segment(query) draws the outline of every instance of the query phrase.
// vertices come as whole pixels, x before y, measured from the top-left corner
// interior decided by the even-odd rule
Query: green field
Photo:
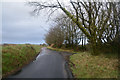
[[[70,57],[69,61],[69,65],[73,74],[75,78],[117,78],[118,76],[118,55],[116,54],[101,54],[97,56],[94,56],[92,55],[88,52],[77,52],[72,50],[62,49],[48,47],[48,49],[50,49],[58,51],[64,51],[74,53],[78,53],[71,56]]]
[[[15,72],[20,69],[27,64],[31,62],[40,51],[40,49],[43,47],[39,45],[22,44],[16,44],[18,45],[14,44],[9,44],[7,45],[3,45],[2,48],[2,73],[3,77]]]

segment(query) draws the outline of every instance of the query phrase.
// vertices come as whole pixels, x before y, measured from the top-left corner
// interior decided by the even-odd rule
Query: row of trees
[[[69,29],[71,33],[71,29],[74,29],[72,33],[77,34],[78,34],[76,38],[76,36],[72,37],[74,35],[72,34],[71,34],[69,38],[71,38],[74,40],[70,40],[73,42],[69,42],[67,39],[68,35],[68,31],[66,34],[66,40],[65,38],[66,43],[71,43],[75,42],[75,40],[79,41],[78,35],[82,35],[81,34],[81,33],[78,33],[82,31],[82,33],[88,40],[89,45],[90,43],[91,50],[93,54],[97,54],[97,49],[101,49],[99,47],[104,44],[110,44],[110,45],[114,43],[115,44],[119,44],[120,20],[120,2],[88,2],[78,1],[80,0],[74,1],[70,0],[71,7],[70,5],[69,7],[70,9],[64,6],[57,0],[57,2],[53,4],[48,4],[48,2],[44,3],[40,2],[30,2],[30,5],[34,6],[37,8],[33,11],[38,12],[42,9],[48,8],[53,9],[60,9],[66,14],[67,18],[63,20],[66,20],[62,26],[62,27],[67,26],[65,30]],[[63,22],[61,20],[61,19],[59,21]],[[58,24],[59,26],[61,25],[59,24]]]
[[[76,48],[74,49],[78,48],[79,45],[82,44],[82,49],[84,45],[85,47],[86,38],[84,34],[82,32],[73,21],[66,16],[65,15],[61,15],[59,16],[54,20],[56,24],[54,27],[50,28],[49,32],[48,33],[47,35],[46,33],[46,39],[45,37],[46,43],[50,44],[48,45],[54,44],[55,47],[59,47],[59,48],[63,46],[64,44],[65,48]]]

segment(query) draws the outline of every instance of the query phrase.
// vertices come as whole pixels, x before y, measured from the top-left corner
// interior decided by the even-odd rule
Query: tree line
[[[105,45],[113,46],[117,48],[120,47],[119,43],[120,39],[120,2],[91,2],[75,1],[70,0],[70,7],[68,8],[64,6],[57,0],[55,1],[57,2],[53,4],[51,3],[49,4],[48,2],[44,3],[40,2],[30,2],[28,3],[32,6],[35,6],[35,8],[34,12],[37,13],[41,10],[47,8],[54,11],[54,10],[61,9],[64,13],[66,15],[61,15],[58,17],[57,17],[55,21],[56,21],[57,25],[56,25],[52,28],[50,30],[46,36],[46,42],[49,44],[53,44],[57,46],[57,47],[61,47],[64,43],[66,47],[74,47],[74,48],[79,45],[81,41],[83,46],[84,43],[82,42],[87,42],[83,40],[87,40],[88,43],[90,47],[91,53],[95,55],[99,53],[97,52]]]
[[[79,47],[78,46],[81,44],[83,49],[84,45],[85,46],[87,39],[86,37],[82,32],[73,21],[66,16],[67,15],[62,14],[56,18],[55,18],[54,22],[55,20],[56,25],[54,27],[50,28],[49,32],[47,33],[45,39],[47,44],[48,43],[50,45],[54,44],[53,47],[58,47],[60,48],[64,46],[66,48],[71,48],[75,49]]]

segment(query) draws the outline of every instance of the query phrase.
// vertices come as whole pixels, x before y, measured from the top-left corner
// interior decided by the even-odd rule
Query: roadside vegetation
[[[60,51],[68,52],[73,53],[77,53],[77,51],[70,49],[65,48],[67,49],[63,48],[65,49],[62,48],[55,48],[48,46],[47,48],[51,50]]]
[[[118,76],[118,58],[111,58],[113,57],[109,58],[104,56],[105,55],[94,56],[87,52],[80,52],[82,53],[75,54],[71,56],[70,57],[70,62],[72,63],[69,63],[71,67],[71,69],[73,73],[73,75],[77,78],[117,78]]]
[[[22,44],[8,44],[6,45],[2,45],[2,75],[3,77],[8,75],[14,73],[19,70],[24,66],[29,63],[33,60],[34,60],[37,55],[40,51],[40,49],[43,47],[39,45]]]
[[[0,45],[0,78],[2,78],[2,45]]]
[[[72,50],[70,49],[57,48],[47,47],[49,49],[57,51],[62,51],[72,53],[76,53],[69,57],[69,65],[70,69],[72,72],[74,77],[77,78],[117,78],[119,74],[118,67],[118,54],[107,53],[105,54],[102,53],[96,56],[95,56],[91,54],[89,53],[91,52],[85,51],[86,52]]]
[[[61,10],[63,13],[60,14],[53,19],[54,23],[45,36],[45,40],[47,44],[51,47],[53,47],[51,49],[60,51],[64,51],[75,52],[79,54],[75,54],[70,57],[71,68],[75,77],[78,78],[109,78],[113,77],[116,78],[118,74],[117,70],[119,68],[117,64],[118,60],[117,56],[120,48],[120,22],[119,24],[120,18],[120,2],[109,2],[109,0],[107,0],[103,2],[96,2],[93,0],[89,1],[69,0],[69,2],[64,4],[65,3],[59,0],[55,0],[57,1],[53,3],[51,2],[45,2],[39,1],[31,2],[27,3],[34,8],[33,12],[36,16],[41,10],[46,9],[50,10],[50,15],[55,13],[54,12],[57,10]]]
[[[97,55],[100,53],[101,49],[107,45],[111,46],[115,49],[118,49],[113,47],[120,47],[119,41],[120,35],[120,28],[119,30],[120,23],[119,25],[120,17],[120,2],[109,2],[109,0],[107,0],[104,2],[96,2],[93,0],[89,1],[85,1],[73,0],[69,0],[69,2],[65,4],[61,1],[57,0],[56,1],[55,3],[41,1],[29,2],[27,3],[31,6],[34,7],[33,13],[36,15],[39,14],[40,11],[44,9],[46,9],[50,10],[50,15],[54,13],[57,10],[62,10],[63,14],[62,13],[55,17],[54,22],[55,22],[52,26],[52,27],[48,32],[48,34],[46,34],[46,38],[45,39],[49,46],[50,45],[54,45],[52,46],[61,48],[63,43],[65,46],[65,48],[69,48],[70,47],[76,49],[82,49],[78,47],[82,42],[82,48],[87,42],[89,46],[89,51],[91,51],[91,54],[96,55]]]

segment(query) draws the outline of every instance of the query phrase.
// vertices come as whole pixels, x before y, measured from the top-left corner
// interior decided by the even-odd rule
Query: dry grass
[[[67,52],[76,53],[76,51],[68,49],[55,48],[53,48],[49,46],[49,47],[46,48],[57,51],[63,51]]]
[[[50,49],[58,51],[64,51],[74,53],[78,53],[71,56],[70,57],[70,62],[69,64],[71,68],[73,74],[75,78],[117,78],[118,76],[118,55],[114,54],[103,54],[101,53],[100,55],[96,56],[91,55],[89,52],[79,52],[71,50],[65,49],[54,48],[48,47],[48,49]]]
[[[82,53],[76,54],[75,54],[70,57],[70,61],[75,65],[71,65],[71,68],[75,77],[78,78],[117,78],[118,74],[118,59],[116,58],[117,59],[113,58],[108,58],[98,55],[100,56],[94,56],[89,53],[85,52]]]

